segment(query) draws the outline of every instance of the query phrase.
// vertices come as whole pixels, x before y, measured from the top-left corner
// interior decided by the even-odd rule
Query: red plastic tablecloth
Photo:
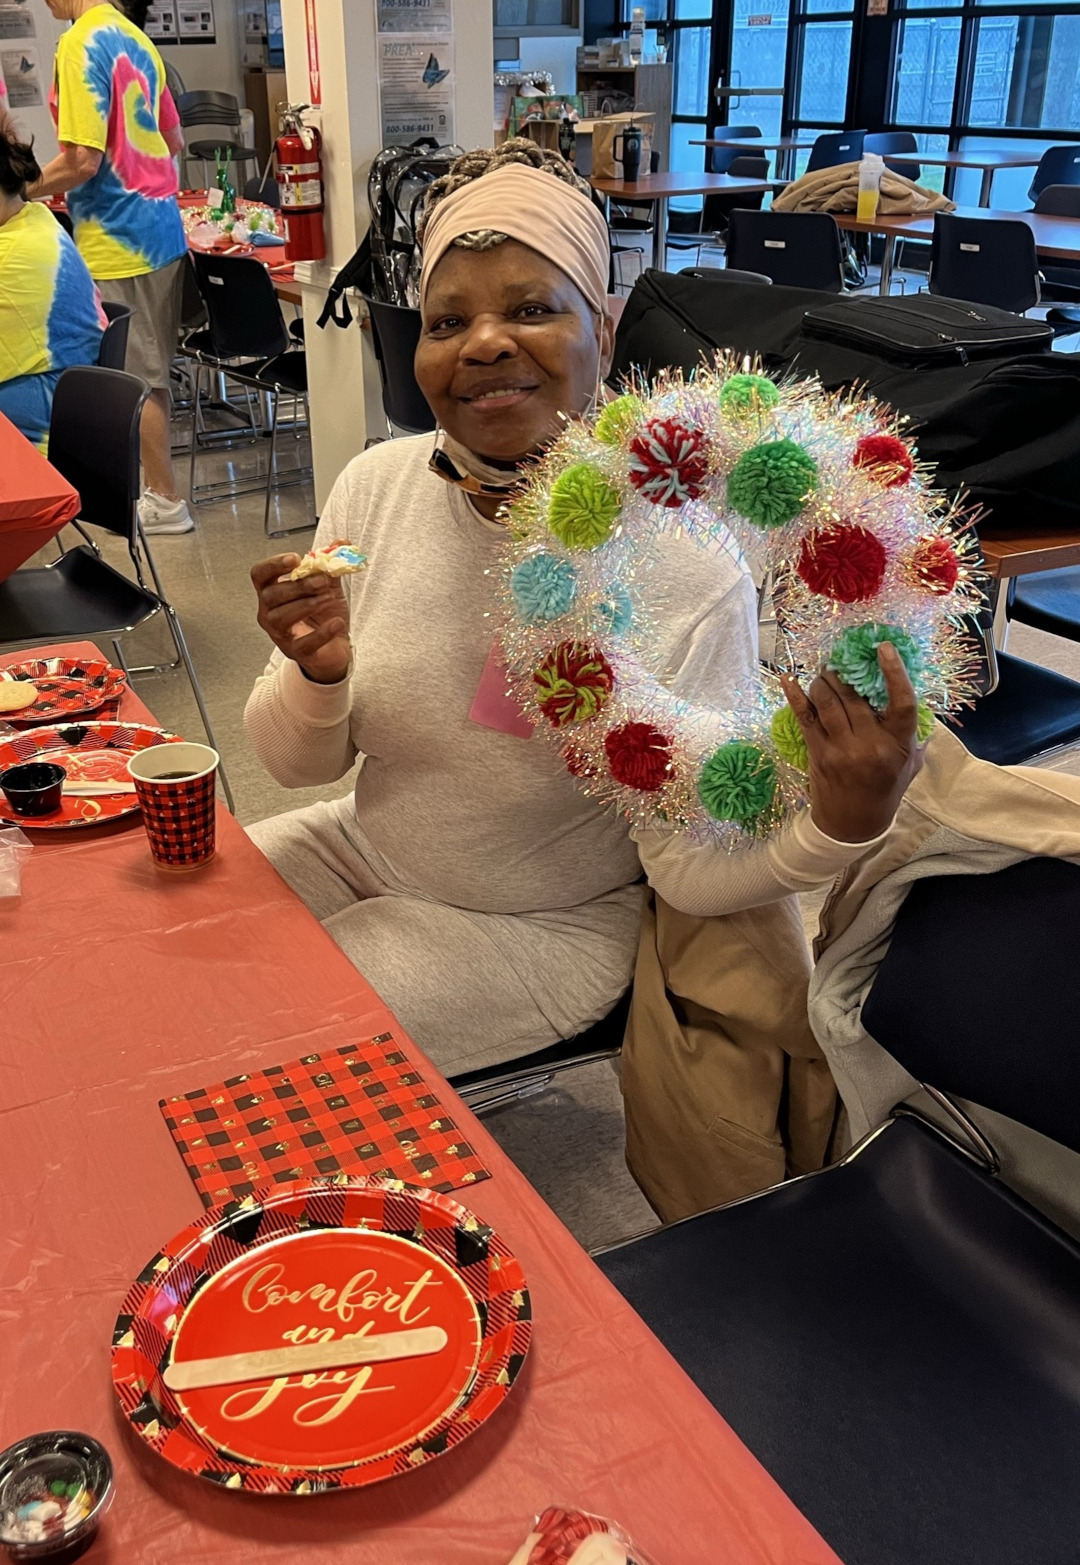
[[[0,581],[4,580],[51,539],[78,513],[80,501],[76,491],[6,417],[0,414]]]
[[[200,1204],[157,1108],[158,1099],[233,1073],[348,1042],[385,1026],[390,1017],[380,1000],[222,809],[219,857],[204,873],[173,877],[153,869],[140,824],[37,838],[18,902],[0,902],[0,1184],[4,1210],[0,1281],[4,1373],[0,1382],[0,1445],[43,1427],[79,1427],[103,1439],[117,1462],[116,1504],[87,1559],[93,1565],[174,1565],[177,1561],[253,1565],[505,1565],[542,1507],[557,1501],[615,1517],[660,1565],[838,1565],[835,1556],[617,1294],[530,1185],[440,1079],[437,1085],[494,1175],[468,1192],[469,1204],[503,1233],[524,1264],[535,1308],[534,1347],[514,1392],[481,1432],[418,1471],[357,1494],[299,1500],[228,1493],[174,1471],[128,1436],[114,1410],[107,1352],[115,1314],[131,1280],[162,1242],[200,1213]],[[142,703],[128,695],[122,715],[146,719]],[[87,654],[84,644],[40,653]]]

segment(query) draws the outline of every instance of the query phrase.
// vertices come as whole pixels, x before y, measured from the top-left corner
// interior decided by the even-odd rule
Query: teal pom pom
[[[627,589],[620,584],[613,584],[598,605],[598,613],[605,622],[610,632],[615,635],[621,635],[629,630],[633,616],[632,600]]]
[[[877,660],[877,648],[887,641],[895,646],[913,683],[917,682],[924,669],[924,654],[916,639],[901,628],[885,624],[871,623],[848,628],[835,640],[826,666],[878,710],[884,709],[889,701],[884,676]]]
[[[780,399],[779,390],[771,380],[763,376],[749,373],[732,375],[723,385],[719,399],[721,411],[734,418],[757,416],[776,406]]]
[[[538,554],[523,561],[512,570],[511,589],[518,615],[524,621],[534,623],[554,620],[566,613],[572,605],[576,594],[576,573],[572,564],[547,554]]]
[[[787,438],[760,444],[745,452],[737,461],[728,479],[727,498],[730,505],[754,525],[765,530],[782,526],[799,514],[817,483],[817,464],[802,447]]]
[[[621,510],[622,503],[620,493],[596,468],[585,462],[579,462],[564,470],[552,484],[547,517],[549,528],[567,548],[574,550],[592,549],[607,541]]]
[[[809,773],[809,760],[806,740],[797,718],[790,706],[785,705],[777,710],[771,721],[771,733],[776,750],[781,759],[802,773]]]
[[[772,804],[776,789],[776,770],[773,760],[756,745],[743,741],[733,740],[720,747],[703,766],[698,785],[699,798],[710,815],[721,821],[733,821],[747,829],[752,829]]]

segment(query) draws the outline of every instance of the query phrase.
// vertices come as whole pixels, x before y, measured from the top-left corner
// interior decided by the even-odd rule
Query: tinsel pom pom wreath
[[[888,704],[888,689],[877,656],[878,647],[888,641],[895,646],[913,683],[917,682],[924,669],[923,650],[913,636],[899,627],[883,624],[870,623],[845,629],[833,644],[826,666],[880,711]]]
[[[608,701],[614,687],[613,671],[603,654],[596,649],[575,641],[563,641],[547,654],[534,671],[533,679],[537,704],[553,727],[560,728],[593,719]]]
[[[648,723],[630,722],[612,730],[605,738],[605,749],[612,778],[621,785],[643,792],[652,792],[660,789],[670,774],[672,738]]]
[[[615,582],[603,596],[597,606],[597,611],[603,619],[611,633],[617,636],[625,634],[630,628],[633,618],[633,607],[630,595],[626,588]]]
[[[522,620],[528,623],[544,623],[559,618],[571,609],[576,593],[576,573],[572,564],[548,554],[541,553],[526,559],[516,566],[511,575],[510,585],[516,609]]]
[[[708,472],[708,457],[705,438],[701,430],[689,427],[673,419],[655,418],[648,422],[630,442],[630,481],[641,494],[654,505],[675,508],[700,497]]]
[[[747,373],[732,375],[722,386],[719,399],[721,412],[729,418],[742,418],[759,416],[778,405],[781,395],[774,382],[764,376]]]
[[[947,538],[927,536],[916,541],[909,563],[911,572],[918,585],[928,591],[943,596],[953,592],[959,576],[959,561],[955,548]]]
[[[799,444],[787,438],[763,442],[743,453],[733,467],[727,485],[727,500],[734,510],[758,528],[765,530],[781,527],[798,515],[817,485],[817,467],[813,459]]]
[[[845,604],[867,601],[877,595],[884,579],[888,559],[885,547],[874,533],[858,525],[839,525],[816,530],[803,540],[796,570],[811,592]]]
[[[645,410],[641,398],[630,392],[616,398],[603,407],[597,418],[594,431],[596,437],[602,444],[614,447],[628,441],[639,424],[645,420]]]
[[[784,705],[775,712],[771,721],[771,734],[777,753],[781,759],[802,773],[809,773],[809,761],[806,740],[795,713],[790,706]]]
[[[857,442],[852,460],[853,467],[867,469],[870,477],[885,487],[897,487],[908,483],[914,470],[914,461],[905,443],[897,436],[886,434],[876,434],[863,437]]]
[[[773,803],[777,781],[775,765],[770,757],[756,745],[742,740],[732,740],[716,750],[703,767],[698,782],[699,798],[710,816],[719,821],[732,821],[745,829],[752,829]]]
[[[556,478],[551,487],[548,511],[548,524],[552,533],[570,550],[591,550],[606,542],[610,536],[622,507],[620,492],[589,462],[578,462],[566,469]]]

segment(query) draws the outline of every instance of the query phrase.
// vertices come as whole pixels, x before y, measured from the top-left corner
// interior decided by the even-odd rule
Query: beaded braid
[[[434,181],[427,192],[422,214],[417,225],[417,239],[421,246],[429,222],[438,204],[464,186],[483,176],[515,163],[533,167],[562,181],[592,199],[591,188],[560,154],[542,148],[528,138],[510,138],[495,149],[478,149],[466,153],[455,161],[448,172]],[[477,251],[488,250],[504,242],[507,236],[495,230],[485,229],[461,235],[452,242],[456,247]]]

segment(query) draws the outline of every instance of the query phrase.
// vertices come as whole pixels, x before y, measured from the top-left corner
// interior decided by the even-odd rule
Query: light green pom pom
[[[622,502],[619,492],[599,471],[588,463],[582,461],[566,469],[553,483],[550,495],[547,520],[551,531],[570,550],[586,550],[596,548],[609,538],[620,513]]]
[[[809,759],[805,737],[794,712],[789,705],[783,705],[774,715],[771,722],[771,733],[776,750],[781,759],[802,773],[809,773]]]
[[[782,526],[799,514],[817,484],[817,468],[813,458],[798,444],[787,438],[763,443],[748,450],[737,461],[728,479],[727,498],[730,505],[754,525],[765,530]]]
[[[773,802],[776,788],[776,770],[772,759],[757,746],[744,741],[733,740],[720,747],[704,765],[698,783],[699,796],[707,812],[717,820],[734,822],[750,830]]]
[[[597,418],[594,428],[595,437],[605,445],[616,446],[623,444],[635,429],[644,419],[644,406],[640,398],[633,394],[624,394],[613,400],[604,407]]]
[[[935,725],[936,720],[935,715],[925,703],[919,702],[918,707],[916,734],[918,743],[925,743],[929,738]]]
[[[730,417],[740,418],[760,415],[779,404],[780,394],[774,382],[764,376],[746,373],[733,375],[723,384],[719,399],[721,411]]]
[[[877,648],[888,641],[895,646],[913,683],[917,681],[924,669],[923,651],[918,642],[902,628],[885,624],[870,623],[846,629],[833,644],[827,666],[879,711],[888,704],[888,693],[884,675],[878,662]]]

